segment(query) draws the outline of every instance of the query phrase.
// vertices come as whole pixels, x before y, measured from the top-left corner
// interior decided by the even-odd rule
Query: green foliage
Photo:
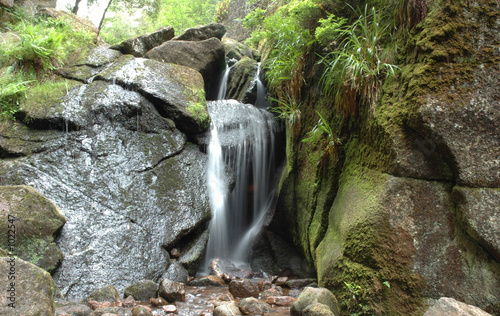
[[[372,315],[373,311],[367,306],[359,302],[359,299],[362,294],[362,287],[354,283],[349,283],[344,281],[344,284],[348,293],[350,293],[350,297],[346,304],[349,310],[351,316],[366,315]]]
[[[8,57],[2,59],[10,59],[11,62],[17,62],[23,69],[33,71],[42,74],[61,67],[64,63],[66,57],[74,51],[78,45],[84,45],[93,41],[92,37],[89,33],[82,31],[76,31],[65,19],[40,18],[30,21],[31,20],[22,19],[9,27],[18,36],[19,40],[0,48],[2,55]]]
[[[319,112],[315,112],[318,114],[319,118],[318,122],[313,129],[309,132],[307,137],[302,140],[302,142],[310,143],[317,148],[317,152],[319,152],[319,156],[314,158],[316,164],[322,167],[326,167],[337,156],[339,147],[342,143],[341,141],[334,132],[330,125]]]
[[[0,75],[0,119],[13,119],[15,114],[18,110],[20,100],[25,94],[28,88],[32,88],[34,82],[43,80],[52,76],[55,69],[59,68],[66,62],[66,58],[78,48],[93,43],[93,36],[88,32],[75,30],[69,22],[63,19],[42,18],[32,19],[28,18],[20,8],[14,12],[17,22],[7,26],[11,31],[11,37],[8,42],[0,47],[0,69],[4,69]]]
[[[390,38],[390,33],[387,25],[382,25],[378,12],[373,7],[370,11],[366,6],[364,12],[358,12],[359,18],[351,25],[345,25],[343,21],[331,17],[323,21],[319,34],[323,43],[333,43],[337,45],[332,51],[322,58],[321,62],[325,67],[321,82],[325,94],[333,97],[338,110],[347,115],[356,113],[358,98],[363,102],[369,105],[372,113],[375,109],[375,104],[381,89],[383,81],[387,76],[395,76],[397,71],[398,67],[390,63],[390,54],[383,47],[384,42]],[[334,37],[330,39],[325,35],[330,34]]]
[[[301,128],[301,113],[300,109],[301,103],[293,101],[291,97],[287,95],[284,100],[277,99],[271,98],[271,100],[278,103],[278,106],[271,108],[272,112],[276,113],[278,118],[286,121],[290,128],[293,135],[298,136],[300,132]]]
[[[267,10],[261,9],[256,9],[244,19],[244,25],[253,31],[249,43],[255,46],[264,40],[272,49],[269,56],[264,65],[266,72],[266,77],[269,87],[281,98],[287,96],[291,98],[293,102],[298,102],[304,80],[305,55],[309,46],[314,39],[311,29],[311,25],[317,20],[321,12],[321,7],[316,1],[310,0],[293,0],[281,7],[272,14],[268,15],[269,7]]]
[[[224,22],[227,19],[228,11],[230,0],[221,0],[223,1],[219,1],[216,5],[214,17],[214,21],[220,23]]]
[[[18,109],[19,100],[27,89],[29,84],[33,81],[29,80],[26,80],[22,73],[12,73],[9,68],[0,75],[0,119],[4,120],[7,119],[14,119],[14,116]]]
[[[137,11],[136,6],[131,7],[127,5],[128,1],[118,1],[112,5],[109,11],[114,12],[114,16],[105,19],[101,32],[101,35],[105,41],[111,44],[115,44],[127,39],[143,34],[151,32],[162,26],[172,25],[178,35],[188,28],[212,23],[216,17],[216,5],[220,2],[224,2],[228,5],[228,0],[219,1],[215,0],[158,0],[150,3],[145,7],[143,12],[136,18],[131,18]],[[218,5],[223,7],[223,4]]]

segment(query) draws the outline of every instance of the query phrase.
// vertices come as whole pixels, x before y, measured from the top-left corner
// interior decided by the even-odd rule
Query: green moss
[[[186,89],[185,92],[189,100],[191,100],[187,107],[188,112],[199,125],[201,129],[206,129],[209,125],[211,120],[208,113],[204,89]]]
[[[46,117],[48,113],[54,114],[55,113],[62,113],[64,109],[62,102],[67,94],[69,90],[81,84],[80,82],[64,79],[58,77],[54,80],[42,82],[31,88],[29,90],[26,94],[26,98],[20,105],[20,110],[24,115],[27,120]]]

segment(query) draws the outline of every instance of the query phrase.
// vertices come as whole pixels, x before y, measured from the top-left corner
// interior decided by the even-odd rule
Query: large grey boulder
[[[254,59],[254,52],[249,46],[235,40],[227,37],[223,37],[221,41],[224,47],[225,51],[226,60],[234,59],[239,61],[244,57],[248,57]]]
[[[146,56],[152,59],[169,63],[173,63],[190,67],[198,71],[202,74],[204,80],[206,93],[208,99],[214,99],[219,80],[220,75],[225,66],[224,49],[219,39],[215,38],[211,38],[203,41],[169,41],[147,52]]]
[[[466,304],[462,302],[456,300],[452,298],[442,297],[430,308],[425,312],[424,316],[492,316],[488,313],[475,306]]]
[[[178,36],[174,38],[174,40],[191,41],[202,41],[213,37],[218,38],[220,41],[226,32],[226,28],[223,24],[219,23],[213,23],[208,25],[191,28],[186,29],[183,33]]]
[[[181,283],[187,284],[189,275],[188,271],[187,271],[179,261],[172,261],[167,270],[162,276],[161,279],[168,279]]]
[[[147,52],[153,48],[160,45],[165,42],[172,39],[174,36],[174,28],[170,26],[165,27],[163,26],[158,29],[148,34],[143,35],[130,39],[124,41],[111,47],[111,49],[119,51],[123,54],[129,54],[133,55],[137,57],[144,57]]]
[[[19,185],[21,186],[0,186],[0,222],[5,223],[6,227],[0,231],[0,247],[14,255],[24,260],[32,263],[49,272],[53,272],[60,264],[63,259],[63,254],[61,250],[54,242],[54,237],[66,222],[66,219],[58,208],[49,200],[33,188],[29,186]],[[11,228],[7,229],[8,224]]]
[[[148,279],[157,281],[164,272],[170,261],[164,249],[169,249],[179,242],[187,244],[187,236],[210,218],[205,176],[206,156],[194,145],[187,144],[187,137],[177,129],[172,121],[163,117],[154,105],[139,92],[125,89],[126,85],[113,84],[111,75],[108,82],[98,80],[73,88],[58,106],[48,108],[44,113],[33,112],[34,119],[42,122],[37,130],[19,122],[12,125],[17,127],[14,134],[9,124],[0,128],[0,158],[11,157],[0,162],[0,176],[3,184],[29,184],[60,207],[68,221],[60,232],[58,244],[66,258],[53,276],[66,297],[81,297],[110,283],[120,291],[137,280]],[[190,92],[190,83],[177,82],[179,89]],[[144,85],[138,90],[150,92],[152,86]],[[171,70],[180,67],[190,73],[194,71],[185,67],[172,65]],[[129,82],[121,77],[120,82]]]
[[[500,127],[500,108],[498,98],[498,87],[496,83],[500,80],[500,70],[489,67],[479,67],[473,71],[474,82],[471,88],[472,93],[466,96],[459,102],[451,102],[446,99],[441,99],[434,96],[429,96],[426,102],[419,110],[425,128],[429,130],[432,135],[427,140],[433,145],[432,150],[447,155],[456,176],[457,184],[465,186],[482,187],[500,187]],[[453,93],[453,88],[449,93]]]
[[[175,121],[177,129],[188,134],[195,134],[203,132],[208,128],[210,121],[206,107],[206,102],[203,87],[203,80],[199,73],[190,68],[179,65],[163,63],[155,60],[151,60],[129,56],[123,56],[116,62],[97,75],[96,79],[118,84],[128,89],[134,89],[153,103],[160,114]]]
[[[30,263],[18,258],[12,257],[2,257],[0,260],[0,274],[6,278],[3,282],[3,292],[0,296],[0,314],[5,315],[44,316],[52,316],[55,312],[55,305],[54,300],[56,297],[57,289],[54,285],[52,278],[48,272]],[[8,283],[7,276],[14,277]]]

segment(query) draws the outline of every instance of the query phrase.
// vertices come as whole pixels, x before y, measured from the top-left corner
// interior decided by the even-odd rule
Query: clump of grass
[[[0,69],[4,69],[0,74],[1,85],[0,90],[0,116],[4,119],[14,119],[14,114],[18,111],[19,101],[24,95],[27,89],[36,84],[49,80],[54,76],[54,70],[63,66],[68,56],[78,49],[92,44],[94,39],[91,34],[83,30],[75,30],[70,22],[65,19],[40,18],[29,18],[19,9],[13,14],[17,18],[16,22],[7,26],[12,39],[0,47]]]
[[[289,126],[293,136],[298,136],[301,130],[301,112],[300,107],[302,103],[294,101],[291,97],[287,95],[284,99],[278,99],[272,98],[270,99],[278,104],[278,106],[271,108],[272,112],[276,113],[278,118],[284,120]]]
[[[300,99],[301,91],[304,81],[305,55],[314,39],[311,22],[316,21],[321,13],[321,8],[319,4],[311,0],[300,1],[293,0],[271,13],[275,9],[271,6],[266,9],[258,8],[245,18],[244,25],[248,28],[253,30],[249,43],[255,46],[264,42],[266,46],[272,48],[264,65],[268,85],[281,100],[290,97],[296,104]]]
[[[313,157],[315,164],[323,168],[331,164],[332,160],[337,156],[339,148],[342,143],[340,139],[334,132],[330,125],[319,112],[316,112],[320,118],[315,126],[301,142],[311,143],[311,145],[316,147],[319,155]]]
[[[332,51],[328,53],[319,62],[325,66],[321,81],[324,93],[332,97],[338,110],[346,116],[356,113],[357,107],[359,101],[369,105],[373,114],[375,110],[375,104],[380,92],[384,79],[388,76],[395,76],[399,67],[392,64],[390,59],[391,55],[389,51],[384,49],[383,43],[389,39],[391,35],[387,25],[383,25],[379,15],[375,8],[369,10],[366,6],[364,12],[358,12],[359,18],[351,25],[346,24],[345,20],[332,17],[320,21],[321,27],[317,34],[324,44],[327,40],[327,33],[331,38],[330,42]]]
[[[20,73],[15,73],[11,72],[11,69],[5,69],[0,75],[0,119],[12,120],[18,109],[20,99],[28,88],[28,85],[33,81],[27,79]]]

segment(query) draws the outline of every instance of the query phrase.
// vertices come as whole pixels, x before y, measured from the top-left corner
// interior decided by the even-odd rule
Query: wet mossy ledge
[[[497,246],[493,246],[491,236],[500,234],[498,228],[479,228],[478,221],[495,224],[500,218],[492,212],[491,203],[500,204],[497,193],[500,183],[498,164],[500,130],[496,122],[500,117],[496,83],[500,75],[497,32],[500,15],[498,3],[490,0],[474,1],[429,0],[427,15],[419,24],[395,32],[394,40],[398,47],[395,64],[400,68],[398,76],[386,79],[374,111],[361,102],[356,105],[356,114],[346,116],[336,110],[334,99],[323,95],[320,89],[322,70],[317,57],[325,48],[313,45],[305,56],[305,80],[301,87],[299,132],[287,125],[287,164],[280,183],[277,208],[271,227],[273,231],[294,242],[309,263],[316,268],[319,284],[328,288],[339,298],[343,314],[374,315],[422,315],[428,305],[441,296],[448,296],[479,307],[494,315],[500,314],[500,291],[492,284],[500,282],[500,265]],[[315,165],[309,157],[321,154],[321,148],[302,141],[317,124],[319,118],[316,110],[326,119],[342,143],[337,154],[326,166]],[[336,1],[327,8],[340,14],[353,11]],[[385,6],[372,1],[368,3],[383,11]],[[482,211],[472,205],[483,205]]]

